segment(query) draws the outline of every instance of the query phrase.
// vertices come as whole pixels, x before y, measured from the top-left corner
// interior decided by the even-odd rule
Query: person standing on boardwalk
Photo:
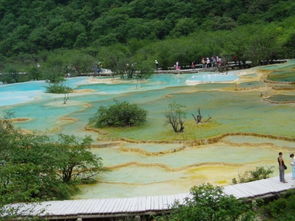
[[[156,69],[157,71],[159,67],[159,63],[156,59],[155,62]]]
[[[180,70],[180,66],[178,61],[176,61],[175,68],[176,70]]]
[[[292,161],[291,160],[292,174],[292,178],[294,181],[295,177],[295,158],[293,153],[289,155],[291,156],[290,157]]]
[[[205,68],[206,63],[205,58],[202,58],[201,62],[202,64],[202,68]]]
[[[285,171],[287,168],[284,162],[283,157],[283,153],[281,152],[279,152],[278,162],[279,164],[279,172],[280,182],[285,183],[287,183],[284,176]]]
[[[206,59],[206,68],[209,68],[210,66],[210,60],[208,56]]]

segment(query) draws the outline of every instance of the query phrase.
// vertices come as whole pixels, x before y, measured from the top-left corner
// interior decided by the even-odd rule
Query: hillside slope
[[[86,1],[78,0],[0,0],[0,51],[5,56],[21,53],[34,53],[41,50],[50,50],[60,48],[79,48],[89,46],[103,46],[118,43],[126,43],[130,39],[148,39],[153,41],[170,37],[181,37],[201,30],[205,31],[228,30],[247,24],[260,23],[265,24],[269,22],[280,21],[292,15],[295,10],[295,2],[291,0],[259,0],[255,1],[245,0],[157,0],[90,0]]]

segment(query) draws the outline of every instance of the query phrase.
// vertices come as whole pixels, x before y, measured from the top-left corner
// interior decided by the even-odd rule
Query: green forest
[[[48,79],[47,75],[53,69],[61,75],[70,72],[77,74],[84,72],[91,72],[95,64],[102,64],[102,67],[114,69],[118,64],[131,62],[150,65],[157,59],[161,68],[167,68],[179,61],[181,65],[187,65],[196,60],[198,64],[202,57],[217,55],[230,58],[234,56],[240,61],[251,60],[254,64],[258,64],[262,61],[270,61],[274,59],[295,57],[295,2],[291,0],[259,0],[255,1],[241,0],[154,0],[102,0],[98,1],[66,0],[0,0],[0,72],[7,73],[25,72],[31,74],[26,78],[33,79]],[[38,62],[44,68],[38,73],[34,68]],[[23,81],[28,79],[15,79],[11,82]]]

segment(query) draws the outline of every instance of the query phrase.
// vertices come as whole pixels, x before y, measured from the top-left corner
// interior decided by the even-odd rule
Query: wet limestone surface
[[[101,156],[105,156],[109,155],[109,158],[105,158],[105,164],[111,166],[109,170],[98,177],[101,182],[87,186],[82,186],[82,191],[75,198],[117,197],[140,196],[146,195],[147,192],[149,195],[166,194],[171,194],[179,192],[188,192],[191,186],[207,182],[222,185],[229,184],[232,178],[237,176],[247,170],[253,169],[257,166],[268,166],[266,167],[276,166],[276,162],[272,160],[273,156],[277,154],[277,151],[269,146],[262,147],[258,150],[254,147],[243,146],[227,148],[225,145],[212,145],[212,147],[201,147],[170,154],[163,156],[142,156],[137,153],[118,153],[116,154],[112,151],[105,153],[93,151]],[[121,160],[122,165],[116,165],[112,167],[114,161],[117,161],[122,158],[126,159],[127,163]],[[113,191],[109,191],[110,187]]]
[[[74,198],[122,197],[167,194],[186,192],[194,185],[209,182],[220,185],[225,185],[230,183],[232,179],[247,170],[251,170],[258,166],[276,166],[277,153],[281,151],[285,153],[286,163],[288,153],[295,152],[295,124],[294,111],[295,103],[275,103],[270,101],[293,100],[294,91],[280,87],[276,83],[264,81],[271,71],[284,71],[294,68],[294,60],[284,64],[267,66],[230,73],[229,79],[225,74],[218,76],[222,81],[209,83],[217,73],[204,73],[181,75],[155,75],[150,80],[126,82],[119,79],[97,78],[84,78],[72,80],[77,93],[71,94],[69,102],[64,106],[63,101],[63,95],[44,94],[41,83],[34,82],[30,88],[28,83],[10,88],[0,89],[0,96],[3,102],[0,108],[0,115],[8,110],[14,113],[14,119],[30,119],[26,121],[14,121],[17,127],[27,130],[35,130],[48,134],[55,135],[59,133],[74,134],[78,136],[91,135],[95,141],[91,151],[102,158],[106,171],[97,176],[98,183],[81,186],[81,193],[77,194]],[[109,128],[94,130],[88,124],[89,120],[96,112],[99,106],[113,104],[114,100],[135,103],[148,111],[147,124],[134,128]],[[180,134],[175,134],[166,122],[165,113],[168,105],[171,101],[184,105],[186,113],[185,132]],[[197,113],[199,107],[204,118],[213,117],[211,121],[199,125],[195,124],[192,115]],[[25,103],[19,102],[20,96],[8,97],[10,90],[15,90],[24,95]]]

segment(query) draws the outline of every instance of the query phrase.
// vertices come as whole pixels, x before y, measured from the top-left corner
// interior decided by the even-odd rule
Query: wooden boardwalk
[[[21,216],[30,216],[35,215],[47,217],[49,219],[66,219],[89,218],[116,217],[132,215],[142,215],[168,211],[172,204],[177,200],[182,203],[186,197],[190,197],[188,192],[183,194],[166,195],[126,198],[94,199],[78,200],[50,201],[33,204],[14,204],[13,206],[17,208],[18,212]],[[281,193],[282,192],[294,188],[295,184],[295,180],[291,180],[291,174],[287,174],[286,179],[289,183],[280,183],[278,177],[274,177],[266,179],[245,183],[230,185],[224,187],[224,192],[229,195],[232,195],[239,199],[246,198],[250,199],[252,198],[265,197]]]

